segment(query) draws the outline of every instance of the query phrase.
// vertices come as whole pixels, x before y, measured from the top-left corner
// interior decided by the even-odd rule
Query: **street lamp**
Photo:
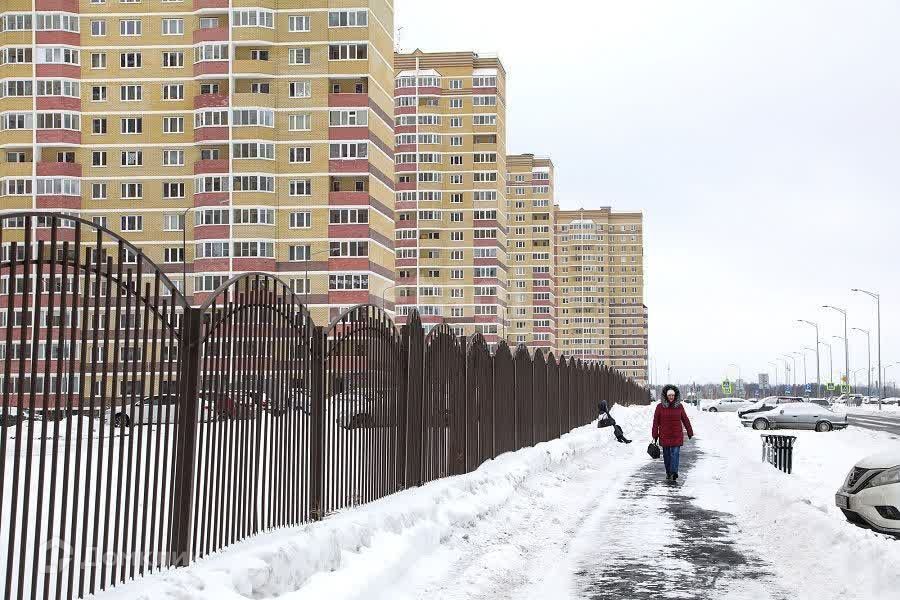
[[[805,353],[795,352],[789,353],[793,356],[800,356],[803,361],[803,373],[804,377],[803,384],[804,390],[808,384],[806,357]]]
[[[769,361],[768,365],[769,364],[775,366],[775,371],[774,386],[777,392],[778,380],[778,363],[774,361]]]
[[[822,308],[833,310],[839,313],[843,316],[844,324],[844,331],[845,359],[845,373],[847,378],[849,379],[849,348],[847,336],[848,333],[847,328],[847,309],[842,308],[831,305],[823,305]]]
[[[385,302],[386,292],[391,289],[398,287],[401,284],[395,283],[383,289],[381,293],[382,306],[382,310],[385,310]]]
[[[867,349],[868,365],[867,363],[868,374],[867,391],[866,395],[869,396],[871,393],[871,353],[870,334],[870,330],[855,327],[850,330],[861,332],[866,335],[867,343]]]
[[[832,357],[833,359],[832,351],[832,347],[830,343],[824,341],[820,341],[819,344],[822,345],[827,346],[828,350],[829,362],[829,383],[833,383],[833,364]]]
[[[792,377],[792,386],[796,384],[796,358],[790,354],[788,353],[782,355],[783,357],[791,359],[793,367],[791,371]]]
[[[878,356],[879,373],[881,370],[881,335],[880,312],[880,294],[878,293],[856,288],[854,288],[850,291],[866,294],[875,299],[877,312],[877,334]],[[885,397],[883,377],[879,387],[879,411],[882,407],[881,399]]]
[[[819,356],[819,327],[818,323],[808,320],[798,319],[797,322],[811,326],[815,328],[816,336],[816,343],[815,347],[816,359],[816,369],[817,379],[816,398],[821,394],[820,359]]]
[[[790,384],[793,389],[793,384],[789,379],[788,374],[790,371],[790,365],[787,359],[783,358],[784,357],[780,357],[775,360],[784,361],[784,382],[786,386]]]
[[[891,363],[883,367],[882,376],[882,381],[885,381],[886,379],[887,370],[895,366],[900,366],[900,362],[894,362],[896,363]]]

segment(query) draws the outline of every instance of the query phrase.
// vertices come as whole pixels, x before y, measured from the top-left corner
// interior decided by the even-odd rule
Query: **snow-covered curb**
[[[900,541],[849,524],[834,504],[834,494],[855,462],[869,454],[885,450],[892,444],[900,444],[894,435],[855,428],[823,434],[807,431],[778,432],[797,436],[792,475],[787,475],[762,462],[759,432],[743,429],[734,415],[692,414],[700,447],[705,454],[684,484],[684,490],[697,498],[697,503],[707,509],[726,511],[737,515],[742,538],[757,549],[779,575],[802,591],[801,598],[839,598],[867,600],[896,597],[900,586]]]
[[[468,527],[501,509],[528,477],[558,468],[582,453],[615,443],[611,430],[599,432],[593,424],[578,429],[556,440],[504,455],[483,465],[473,473],[439,480],[418,488],[407,490],[367,505],[339,512],[318,523],[267,533],[233,546],[188,568],[173,570],[143,578],[97,595],[98,599],[158,600],[173,599],[231,600],[289,595],[301,589],[315,598],[317,588],[321,588],[320,598],[336,593],[335,585],[351,586],[358,591],[377,588],[379,580],[394,580],[400,577],[411,561],[439,545],[455,530]],[[616,408],[613,412],[626,431],[636,434],[646,428],[651,412],[649,407]],[[353,577],[328,578],[327,573],[341,569],[352,569]]]

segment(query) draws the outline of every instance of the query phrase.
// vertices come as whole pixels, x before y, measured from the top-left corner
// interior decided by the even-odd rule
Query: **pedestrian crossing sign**
[[[828,383],[826,387],[827,390],[830,391],[834,391],[835,389],[835,384],[833,383]]]
[[[849,393],[849,385],[845,384],[842,384],[841,387],[841,393],[845,394]]]
[[[722,382],[722,388],[723,392],[727,395],[730,395],[732,392],[732,384],[730,381],[726,380]]]

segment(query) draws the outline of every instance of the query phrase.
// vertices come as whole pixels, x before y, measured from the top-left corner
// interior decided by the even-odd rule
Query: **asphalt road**
[[[886,412],[881,414],[873,413],[867,413],[863,414],[855,413],[848,413],[848,421],[850,425],[867,429],[886,432],[900,435],[900,413],[894,412]]]

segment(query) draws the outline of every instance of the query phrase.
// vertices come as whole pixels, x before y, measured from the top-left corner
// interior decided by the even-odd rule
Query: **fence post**
[[[324,515],[324,473],[325,465],[324,442],[325,422],[324,418],[325,404],[325,336],[323,327],[314,326],[311,343],[311,413],[312,427],[310,439],[310,454],[311,458],[310,473],[310,515],[313,520],[321,520]]]
[[[181,328],[179,383],[180,395],[175,428],[176,451],[173,472],[173,492],[172,543],[171,550],[173,559],[170,563],[176,566],[187,566],[191,559],[191,530],[193,522],[193,497],[194,471],[196,460],[196,442],[199,418],[199,387],[201,356],[201,330],[203,314],[198,308],[186,307]]]

